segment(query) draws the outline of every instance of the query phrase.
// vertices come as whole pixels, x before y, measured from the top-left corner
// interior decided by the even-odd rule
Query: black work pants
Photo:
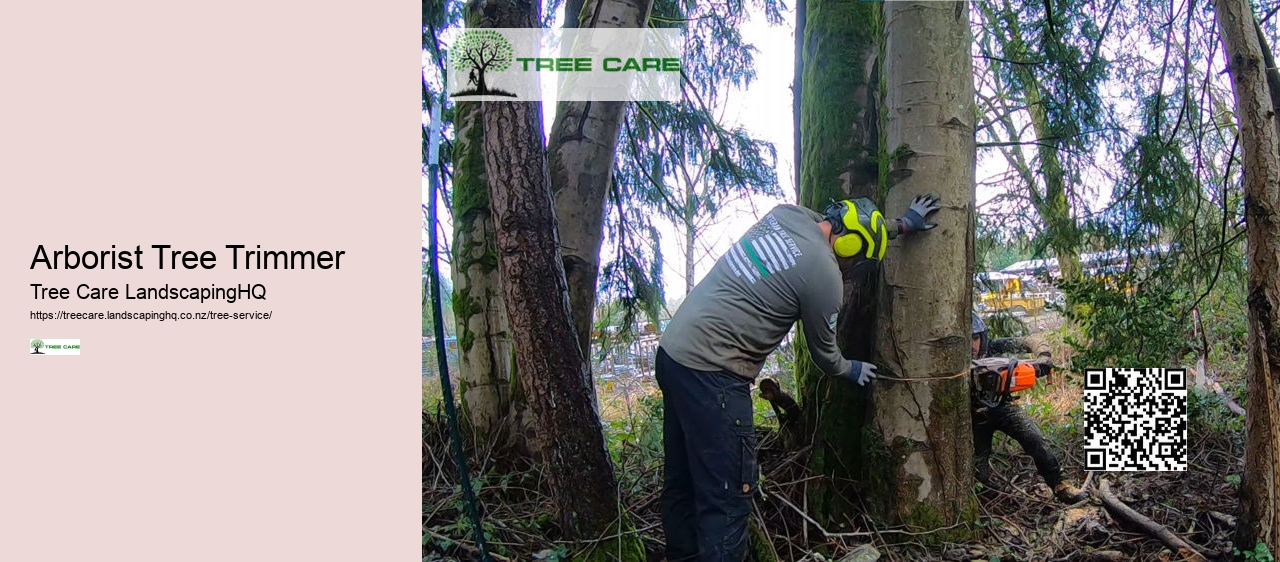
[[[1017,441],[1028,455],[1034,460],[1037,470],[1051,488],[1056,487],[1063,479],[1057,458],[1047,447],[1042,433],[1026,412],[1016,404],[1005,402],[994,408],[987,408],[983,411],[975,408],[973,416],[973,424],[975,451],[975,462],[978,481],[990,488],[990,462],[994,433],[1000,431]]]
[[[697,371],[679,364],[658,348],[655,368],[657,381],[663,395],[665,468],[662,501],[662,520],[666,538],[667,555],[669,561],[741,562],[746,555],[748,519],[758,478],[749,380],[723,371]]]

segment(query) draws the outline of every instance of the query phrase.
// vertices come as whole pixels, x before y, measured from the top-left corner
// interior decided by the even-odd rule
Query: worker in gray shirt
[[[881,260],[890,238],[936,227],[925,219],[940,208],[936,196],[917,196],[902,218],[888,222],[869,199],[834,202],[823,215],[796,205],[777,205],[726,252],[686,298],[662,335],[656,357],[656,378],[663,395],[665,469],[662,508],[668,561],[741,562],[745,556],[747,520],[758,475],[749,388],[765,361],[799,319],[813,360],[823,372],[863,385],[876,377],[875,365],[843,358],[836,342],[836,322],[842,302],[842,280],[837,258]]]

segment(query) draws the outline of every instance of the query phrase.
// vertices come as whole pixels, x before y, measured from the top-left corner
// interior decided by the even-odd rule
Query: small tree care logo
[[[80,339],[31,339],[29,345],[31,351],[30,355],[80,355]]]
[[[496,30],[473,29],[463,32],[450,52],[450,57],[457,57],[456,68],[466,72],[467,81],[452,93],[450,97],[465,96],[495,96],[518,97],[517,94],[490,87],[487,79],[493,76],[488,73],[504,71],[511,67],[514,60],[514,53],[510,41]]]

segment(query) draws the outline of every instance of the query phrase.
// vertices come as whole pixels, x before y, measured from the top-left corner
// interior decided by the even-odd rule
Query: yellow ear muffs
[[[857,256],[862,252],[864,245],[864,240],[861,234],[856,232],[837,237],[833,244],[833,248],[838,256],[844,258],[849,258]]]

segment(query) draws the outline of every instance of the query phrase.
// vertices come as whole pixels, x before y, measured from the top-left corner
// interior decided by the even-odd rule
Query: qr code
[[[1106,368],[1086,370],[1084,395],[1085,469],[1103,471],[1187,471],[1187,382],[1185,369],[1161,368]]]

